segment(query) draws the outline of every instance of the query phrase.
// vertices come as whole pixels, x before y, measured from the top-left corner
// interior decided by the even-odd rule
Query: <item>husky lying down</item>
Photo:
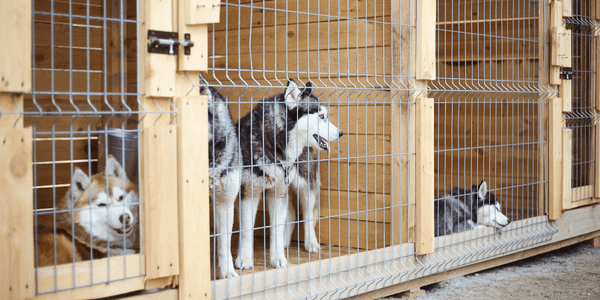
[[[106,172],[96,174],[89,178],[86,173],[76,167],[72,177],[69,191],[57,204],[57,210],[70,212],[57,213],[58,223],[56,227],[56,237],[52,228],[38,232],[37,244],[38,262],[39,267],[54,265],[56,259],[57,265],[107,257],[110,252],[111,256],[137,253],[132,248],[140,248],[135,244],[138,228],[138,206],[139,200],[135,184],[128,180],[120,164],[113,156],[109,155],[106,164]],[[54,252],[56,241],[56,254]],[[72,213],[68,210],[74,209]]]
[[[500,203],[496,200],[495,195],[488,191],[487,184],[484,179],[479,185],[473,185],[470,190],[466,189],[456,188],[452,189],[451,193],[434,202],[435,230],[435,237],[480,228],[487,226],[501,229],[507,226],[511,222],[501,211]]]
[[[299,87],[295,81],[290,79],[284,91],[258,104],[250,113],[239,120],[240,132],[239,138],[243,161],[240,209],[240,241],[237,258],[235,264],[239,269],[253,268],[253,241],[255,217],[258,206],[264,193],[269,212],[270,234],[270,256],[269,265],[273,267],[284,267],[288,265],[283,247],[289,243],[290,230],[285,235],[285,224],[288,220],[289,208],[287,194],[291,184],[298,182],[298,189],[307,191],[307,182],[299,169],[299,158],[306,147],[310,147],[324,151],[329,151],[329,141],[336,141],[344,134],[328,120],[328,110],[312,92],[312,83],[308,82],[305,87]],[[304,218],[312,220],[316,197],[299,195]],[[318,243],[312,222],[306,222],[307,235],[304,246],[311,252],[318,251]]]

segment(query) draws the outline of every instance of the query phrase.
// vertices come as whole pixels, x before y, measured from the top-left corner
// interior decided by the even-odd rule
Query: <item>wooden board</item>
[[[143,203],[144,221],[142,225],[144,229],[144,236],[143,240],[146,257],[146,271],[148,279],[157,278],[179,274],[178,211],[177,198],[173,197],[177,194],[177,129],[175,125],[164,125],[155,127],[145,127],[142,136],[142,151],[141,162],[143,171],[140,179],[142,193],[140,198]]]
[[[0,93],[0,128],[23,128],[23,124],[24,116],[20,112],[24,112],[23,99],[24,99],[22,94]]]
[[[210,299],[210,273],[206,271],[210,268],[210,227],[208,163],[208,117],[207,113],[208,101],[208,96],[191,96],[176,98],[176,104],[178,109],[177,122],[177,175],[178,187],[177,196],[178,200],[179,248],[180,265],[179,288],[182,299]]]
[[[569,209],[573,207],[572,198],[572,156],[572,145],[573,147],[572,129],[566,128],[562,128],[562,163],[563,161],[562,170],[562,209],[564,210]]]
[[[32,1],[12,1],[6,0],[2,2],[2,10],[0,10],[0,40],[3,41],[0,45],[0,54],[3,58],[0,62],[0,92],[24,92],[31,91],[32,85],[32,75],[31,71],[32,61],[32,32],[31,28],[32,6]]]
[[[416,80],[435,80],[436,76],[436,69],[435,42],[436,36],[435,25],[435,18],[429,17],[435,15],[436,15],[437,4],[435,0],[422,0],[417,2],[417,25],[416,66]]]
[[[212,23],[219,23],[220,17],[220,0],[186,0],[184,1],[180,1],[180,5],[182,9],[179,15],[183,20],[185,25],[192,25]],[[180,27],[182,24],[180,22]]]
[[[48,266],[37,269],[38,293],[52,292],[56,290],[77,288],[95,284],[106,287],[106,282],[131,277],[139,277],[144,280],[145,259],[144,255],[138,254],[133,255],[119,256],[88,261],[78,262],[74,264],[66,264],[55,266]],[[127,292],[137,290],[133,284]],[[137,289],[143,289],[143,284],[137,287]],[[84,298],[79,295],[79,299]],[[91,296],[88,293],[87,297]]]
[[[562,99],[558,98],[551,98],[549,105],[549,159],[549,211],[548,215],[550,220],[555,220],[561,217],[562,203],[562,168],[563,164],[562,149],[562,133],[561,129],[562,125]]]
[[[434,252],[433,238],[434,236],[434,151],[434,100],[430,98],[418,98],[416,106],[416,130],[417,134],[416,141],[416,199],[416,246],[418,256]]]
[[[33,207],[32,188],[33,181],[32,170],[32,129],[8,129],[0,128],[0,156],[4,159],[0,160],[0,186],[4,187],[0,201],[0,257],[4,258],[0,260],[0,294],[7,299],[27,299],[34,296],[36,283],[34,265]]]
[[[188,34],[190,40],[194,42],[194,46],[190,48],[190,53],[186,55],[184,47],[179,47],[178,66],[178,71],[206,71],[208,60],[208,27],[207,23],[213,23],[218,22],[220,14],[219,13],[220,5],[219,1],[213,0],[175,0],[177,7],[179,41],[185,41]]]
[[[335,161],[330,163],[326,162],[320,162],[320,168],[321,184],[323,189],[328,188],[331,190],[348,191],[355,191],[371,193],[389,194],[391,190],[391,183],[393,179],[391,177],[391,167],[388,165],[380,164],[348,163],[344,161],[339,162]]]
[[[138,34],[139,39],[138,47],[139,51],[143,51],[144,61],[144,76],[145,86],[144,90],[146,96],[161,97],[175,97],[175,76],[177,65],[177,56],[173,55],[147,53],[148,30],[170,31],[174,31],[173,14],[172,5],[171,1],[149,0],[144,4],[145,8],[145,24],[140,27]]]

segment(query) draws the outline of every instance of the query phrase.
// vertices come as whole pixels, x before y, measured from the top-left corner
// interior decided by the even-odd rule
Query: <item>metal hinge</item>
[[[179,46],[184,46],[184,55],[190,55],[190,48],[194,46],[194,42],[190,41],[191,37],[190,34],[184,34],[185,41],[181,41],[177,40],[178,36],[178,32],[169,32],[153,30],[148,30],[148,40],[149,38],[148,51],[149,53],[153,53],[174,55],[178,54]]]
[[[560,79],[568,80],[572,80],[573,78],[573,69],[570,67],[561,67],[560,70]]]

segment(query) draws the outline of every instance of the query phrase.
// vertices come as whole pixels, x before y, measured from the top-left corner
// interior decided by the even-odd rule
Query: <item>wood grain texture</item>
[[[31,70],[32,62],[32,24],[31,20],[32,14],[32,2],[25,0],[18,1],[4,0],[1,3],[2,8],[0,11],[0,37],[0,54],[2,58],[0,61],[0,92],[24,92],[31,91],[32,85],[32,74]]]
[[[572,147],[573,143],[572,134],[572,129],[564,128],[562,131],[562,160],[563,164],[562,169],[562,210],[573,208],[572,197]]]
[[[548,214],[550,220],[555,220],[561,218],[562,204],[562,177],[563,173],[562,140],[562,98],[551,98],[549,104],[549,147],[549,207]]]
[[[7,129],[1,128],[0,133],[0,182],[2,189],[0,200],[0,258],[0,294],[7,299],[24,299],[33,297],[35,293],[35,285],[33,219],[33,197],[32,188],[33,184],[32,165],[32,129]]]
[[[433,242],[434,234],[434,187],[435,189],[434,179],[434,108],[433,110],[434,100],[430,98],[418,98],[416,105],[416,132],[417,136],[416,147],[416,195],[417,199],[416,206],[416,247],[418,256],[434,252],[434,246]]]
[[[19,113],[24,111],[23,100],[24,99],[23,94],[0,93],[0,128],[23,128],[23,124],[24,116]]]
[[[183,20],[185,25],[192,25],[214,23],[219,23],[220,19],[220,0],[183,0],[185,1],[180,1],[180,5],[182,5],[184,9],[182,11],[184,15],[180,14],[180,16]]]
[[[159,278],[179,274],[179,260],[177,192],[177,129],[175,125],[165,125],[153,127],[145,127],[142,136],[142,152],[141,165],[142,163],[141,185],[144,219],[143,227],[144,236],[143,240],[146,257],[146,269],[147,279]]]
[[[210,251],[210,219],[208,175],[208,123],[208,96],[190,96],[175,99],[178,111],[177,120],[177,169],[178,187],[177,192],[179,220],[179,254],[180,258],[179,293],[180,299],[211,299],[210,280],[211,258]]]
[[[436,44],[435,42],[436,34],[435,30],[436,26],[436,18],[432,17],[436,15],[437,8],[437,4],[435,0],[421,0],[417,2],[417,25],[416,66],[416,80],[436,80]]]

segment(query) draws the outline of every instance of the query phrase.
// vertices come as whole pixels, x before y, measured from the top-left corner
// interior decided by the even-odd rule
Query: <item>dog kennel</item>
[[[597,0],[356,0],[336,1],[78,0],[3,1],[0,17],[1,54],[0,115],[2,208],[0,218],[2,234],[0,292],[9,299],[63,299],[148,297],[159,299],[236,298],[312,298],[381,297],[521,259],[581,241],[600,238],[600,212],[595,208],[600,198],[598,113],[600,4]],[[308,81],[327,119],[344,133],[337,141],[328,141],[328,151],[316,151],[316,158],[294,160],[290,165],[306,165],[318,177],[316,213],[309,220],[301,211],[301,190],[286,181],[285,204],[296,208],[294,221],[279,215],[295,227],[285,251],[286,266],[274,268],[270,265],[272,224],[266,192],[262,195],[251,231],[253,238],[253,268],[234,271],[240,276],[219,278],[219,236],[232,235],[227,245],[235,263],[243,229],[240,225],[241,195],[235,200],[233,226],[225,233],[214,226],[218,213],[208,159],[222,155],[211,150],[209,124],[215,121],[209,97],[199,92],[208,85],[225,98],[234,123],[254,109],[274,104],[273,96],[286,92],[289,78],[303,87]],[[101,255],[86,247],[88,258],[59,260],[60,233],[67,230],[70,254],[75,258],[77,228],[91,215],[98,203],[92,192],[82,195],[82,204],[64,208],[67,192],[93,180],[75,181],[77,169],[90,178],[97,173],[108,182],[111,154],[123,171],[116,184],[140,198],[126,206],[136,220],[132,236],[123,249]],[[498,212],[512,221],[503,228],[485,227],[434,237],[435,203],[457,188],[469,189],[483,180],[500,205]],[[253,129],[266,137],[255,143],[287,145],[299,135],[268,136],[267,125]],[[314,222],[320,251],[309,253],[304,247],[306,222]],[[281,117],[293,121],[280,126],[285,134],[300,115],[283,111]],[[101,180],[97,194],[112,195],[114,187]],[[270,164],[250,159],[249,167],[278,167],[286,162]],[[246,138],[236,123],[237,139]],[[228,172],[243,174],[242,168],[229,168]],[[246,181],[243,188],[253,188],[255,183]],[[69,215],[67,227],[60,222]]]

